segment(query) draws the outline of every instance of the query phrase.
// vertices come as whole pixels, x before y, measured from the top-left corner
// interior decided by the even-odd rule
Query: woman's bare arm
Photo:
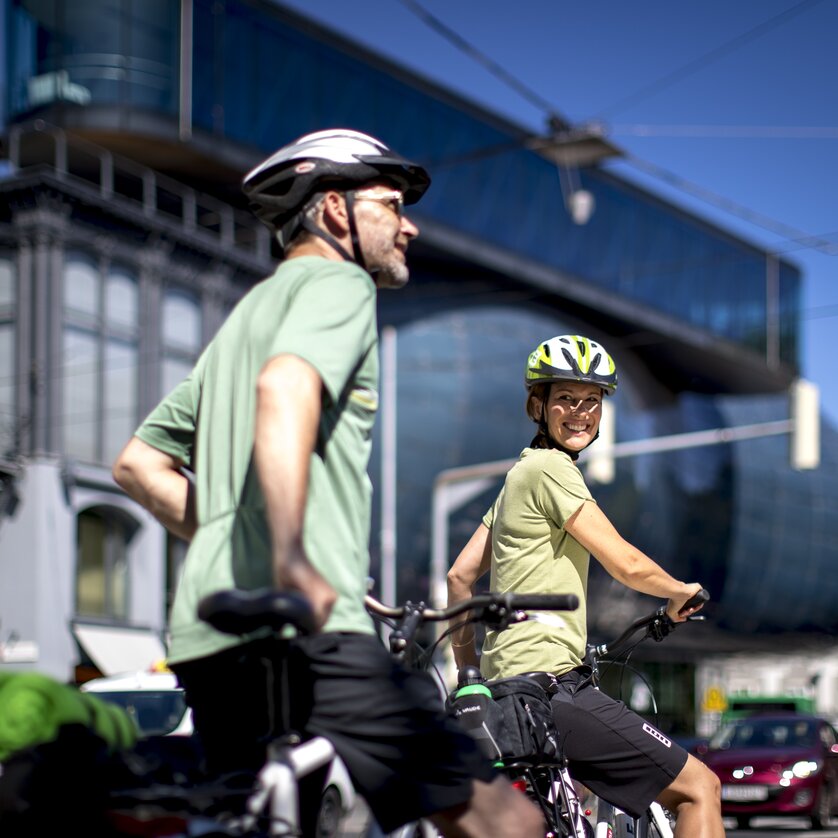
[[[489,570],[491,562],[491,531],[482,522],[458,556],[447,575],[448,601],[449,606],[465,600],[472,596],[476,582]],[[455,661],[458,669],[468,665],[479,666],[479,661],[475,644],[475,633],[472,625],[462,625],[469,615],[460,615],[451,622],[452,631],[451,640]]]
[[[681,621],[701,607],[679,614],[680,610],[686,601],[701,589],[700,583],[685,583],[675,579],[648,556],[625,540],[617,531],[599,506],[593,502],[584,502],[565,524],[565,530],[592,554],[603,566],[610,575],[625,585],[639,592],[653,596],[668,599],[667,613],[674,621]]]

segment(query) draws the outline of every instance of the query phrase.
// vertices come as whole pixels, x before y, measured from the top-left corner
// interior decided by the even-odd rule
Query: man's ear
[[[329,191],[325,193],[323,200],[323,221],[329,231],[339,235],[349,230],[349,226],[348,213],[345,196],[341,193],[336,191]]]

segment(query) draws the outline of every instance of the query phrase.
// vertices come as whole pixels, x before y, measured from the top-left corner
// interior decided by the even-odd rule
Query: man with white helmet
[[[584,658],[587,639],[586,608],[589,561],[593,555],[616,581],[642,593],[667,599],[667,613],[673,621],[683,621],[702,606],[687,605],[703,586],[677,580],[645,554],[622,538],[596,503],[574,461],[598,436],[604,397],[617,391],[618,377],[614,360],[600,343],[580,335],[560,335],[540,343],[528,357],[524,380],[527,388],[526,413],[539,430],[506,477],[504,487],[448,573],[449,605],[470,597],[478,578],[491,571],[493,590],[526,593],[576,593],[580,608],[563,616],[561,626],[528,621],[502,632],[488,631],[478,659],[473,628],[458,624],[451,637],[457,666],[477,665],[487,680],[527,674],[550,690],[552,711],[572,776],[608,801],[639,818],[654,799],[677,814],[676,836],[687,838],[724,838],[719,783],[712,771],[625,706],[594,687]]]
[[[248,643],[216,632],[197,618],[197,603],[209,593],[233,586],[245,589],[271,587],[300,592],[311,602],[321,633],[294,641],[289,659],[295,699],[291,707],[295,729],[330,738],[384,830],[430,815],[447,835],[543,835],[540,813],[486,766],[473,744],[443,713],[435,685],[425,674],[397,669],[377,637],[363,603],[369,571],[370,485],[367,472],[378,387],[377,289],[402,287],[409,279],[405,253],[419,229],[404,215],[404,205],[416,203],[431,182],[425,170],[364,133],[337,129],[309,134],[280,149],[246,176],[242,187],[255,213],[274,230],[285,257],[273,276],[255,286],[236,307],[186,379],[150,413],[114,465],[114,478],[129,494],[190,545],[173,608],[169,662],[183,686],[210,763],[217,770],[259,767],[265,758],[263,741],[269,725],[264,668],[258,656],[273,652],[268,640]],[[184,467],[194,472],[194,486],[183,474]]]

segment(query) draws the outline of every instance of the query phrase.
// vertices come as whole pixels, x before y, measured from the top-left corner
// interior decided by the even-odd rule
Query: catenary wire
[[[802,0],[802,2],[772,17],[758,25],[679,67],[637,91],[598,111],[592,120],[602,120],[607,115],[623,110],[641,100],[649,97],[702,69],[719,58],[732,52],[825,1],[823,0]]]

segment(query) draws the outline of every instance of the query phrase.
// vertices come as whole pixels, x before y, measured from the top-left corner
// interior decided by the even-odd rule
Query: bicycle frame
[[[298,787],[299,779],[328,764],[335,758],[335,751],[331,742],[323,737],[317,737],[304,743],[273,742],[269,747],[266,764],[259,773],[256,788],[247,801],[247,814],[242,817],[240,825],[245,831],[254,830],[262,817],[268,817],[270,825],[268,834],[272,836],[296,836],[300,834]]]

